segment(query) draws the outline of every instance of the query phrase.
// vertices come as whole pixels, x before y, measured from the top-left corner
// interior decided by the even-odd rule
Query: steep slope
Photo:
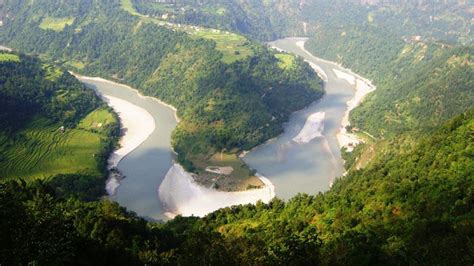
[[[116,118],[100,101],[93,91],[86,88],[68,73],[63,70],[30,57],[11,53],[1,52],[0,57],[0,175],[3,181],[7,179],[23,178],[27,180],[52,177],[61,174],[73,174],[80,173],[84,175],[92,176],[100,180],[105,172],[105,165],[108,154],[113,147],[114,141],[113,135],[118,135],[118,124]]]
[[[1,226],[2,234],[0,262],[11,264],[34,262],[41,264],[70,263],[99,264],[202,264],[211,265],[232,264],[321,264],[325,265],[344,264],[443,264],[469,265],[474,259],[473,239],[474,237],[474,190],[474,109],[446,123],[430,135],[412,136],[404,135],[387,143],[388,151],[380,151],[374,161],[365,169],[349,173],[345,178],[338,180],[330,191],[316,196],[298,195],[287,203],[275,199],[267,205],[259,204],[222,209],[201,219],[179,217],[163,225],[152,224],[127,213],[116,204],[105,201],[84,203],[74,199],[65,200],[54,195],[54,190],[40,183],[26,185],[12,182],[0,186]]]
[[[207,164],[214,153],[224,151],[234,154],[242,150],[249,149],[280,133],[282,129],[282,123],[288,119],[290,113],[300,109],[322,96],[322,83],[312,69],[301,60],[296,60],[292,67],[280,68],[280,60],[265,48],[238,35],[206,29],[196,29],[189,26],[166,24],[139,14],[121,1],[116,0],[111,3],[83,0],[72,4],[61,1],[37,1],[29,3],[7,3],[5,7],[9,15],[1,29],[0,40],[17,49],[40,54],[46,58],[59,61],[81,73],[109,78],[132,85],[148,95],[155,96],[175,106],[182,121],[173,136],[173,146],[179,154],[178,159],[187,169],[200,172],[199,165]],[[234,44],[241,50],[233,51]]]
[[[473,42],[471,17],[474,11],[468,1],[381,1],[347,0],[328,1],[324,0],[291,0],[287,1],[269,0],[205,0],[201,1],[175,0],[152,1],[146,0],[127,0],[141,12],[167,21],[207,26],[240,32],[245,35],[262,40],[272,40],[285,36],[311,36],[326,28],[338,29],[342,27],[364,25],[380,26],[401,37],[406,36],[420,36],[426,40],[430,39],[445,41],[451,43],[469,44]]]
[[[473,46],[453,47],[445,44],[401,39],[384,36],[383,28],[375,28],[367,32],[356,29],[351,30],[345,28],[338,30],[324,30],[308,42],[307,47],[317,55],[337,61],[357,72],[366,76],[374,81],[378,89],[368,97],[361,107],[355,109],[351,116],[351,121],[354,126],[364,130],[378,137],[390,137],[408,130],[428,130],[466,110],[474,105],[473,82],[474,73],[473,52]]]

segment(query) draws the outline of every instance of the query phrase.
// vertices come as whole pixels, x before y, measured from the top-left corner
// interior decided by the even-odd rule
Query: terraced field
[[[61,125],[51,122],[44,118],[40,117],[35,118],[25,129],[18,132],[12,137],[6,137],[5,134],[0,133],[0,176],[3,179],[18,178],[20,177],[26,180],[41,179],[47,178],[57,174],[84,173],[96,175],[100,175],[99,167],[96,156],[101,152],[101,140],[106,137],[102,129],[105,125],[116,122],[111,113],[104,109],[100,109],[93,112],[83,120],[78,128],[61,130]]]

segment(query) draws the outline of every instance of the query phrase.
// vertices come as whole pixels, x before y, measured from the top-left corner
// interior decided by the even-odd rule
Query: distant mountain
[[[185,0],[167,1],[133,0],[134,4],[140,12],[166,20],[182,23],[202,25],[240,32],[248,36],[262,40],[271,40],[285,36],[311,36],[318,33],[318,29],[335,28],[351,25],[370,25],[383,26],[388,31],[402,36],[421,36],[425,39],[433,39],[453,43],[472,44],[474,40],[472,35],[473,23],[471,19],[474,13],[474,9],[469,1],[385,1],[345,0],[330,1],[322,0],[254,1],[240,0],[217,0],[189,1]]]
[[[409,264],[472,265],[474,258],[474,134],[472,8],[469,1],[426,1],[298,0],[282,1],[206,0],[198,1],[92,0],[70,1],[0,1],[2,21],[0,42],[56,62],[78,71],[115,79],[135,86],[146,94],[159,97],[177,106],[182,122],[175,132],[173,145],[180,152],[180,162],[192,170],[196,156],[223,150],[247,149],[279,133],[289,114],[321,96],[320,80],[303,60],[267,50],[252,39],[267,40],[283,36],[303,34],[310,37],[306,47],[315,55],[336,61],[373,80],[377,88],[350,117],[354,130],[364,135],[375,135],[350,153],[344,152],[348,173],[337,180],[329,191],[312,196],[299,195],[286,202],[274,198],[270,203],[223,208],[202,218],[178,217],[166,223],[148,222],[107,199],[96,200],[104,188],[97,180],[107,154],[114,142],[114,122],[105,132],[93,127],[95,117],[113,117],[95,97],[64,71],[26,56],[8,53],[0,54],[0,176],[4,177],[0,183],[0,264],[166,265],[249,265],[363,264],[392,265]],[[74,168],[66,175],[58,173],[52,180],[36,181],[60,167],[44,162],[60,162],[66,153],[60,149],[74,136],[106,141],[81,155],[81,174]],[[17,177],[27,177],[28,182],[16,181]],[[203,25],[224,30],[208,29],[194,25]],[[248,38],[227,31],[244,33]]]

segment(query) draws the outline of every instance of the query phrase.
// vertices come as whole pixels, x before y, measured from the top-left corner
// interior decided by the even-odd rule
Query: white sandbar
[[[312,114],[307,118],[307,119],[304,126],[298,134],[298,135],[291,140],[295,141],[295,142],[300,144],[307,143],[314,139],[315,138],[324,136],[322,134],[322,133],[324,129],[324,123],[323,123],[325,116],[325,112],[317,112]]]
[[[158,190],[159,197],[164,206],[167,211],[165,215],[171,218],[177,215],[190,216],[197,216],[201,217],[220,208],[242,204],[254,204],[260,200],[263,202],[268,203],[275,195],[273,184],[267,179],[261,176],[258,176],[264,184],[263,188],[249,190],[237,192],[223,192],[201,186],[195,182],[191,174],[185,171],[182,166],[178,164],[174,164],[170,169],[165,177]]]
[[[152,133],[155,129],[155,123],[154,119],[149,112],[142,108],[127,101],[108,95],[101,95],[101,97],[118,115],[120,119],[121,127],[123,134],[120,140],[120,148],[114,151],[110,156],[108,160],[108,168],[110,169],[116,167],[121,160],[145,141]],[[111,175],[107,181],[106,185],[106,189],[109,195],[114,195],[117,189],[120,185],[120,180],[116,179],[116,175]]]

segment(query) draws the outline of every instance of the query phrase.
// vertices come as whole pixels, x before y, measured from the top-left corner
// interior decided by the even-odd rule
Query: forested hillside
[[[107,200],[85,203],[73,198],[67,200],[49,185],[38,183],[28,185],[11,182],[1,185],[0,194],[1,247],[0,262],[8,264],[28,263],[51,264],[65,264],[74,263],[99,265],[104,264],[205,264],[210,265],[233,264],[237,265],[248,264],[382,264],[386,265],[415,264],[470,265],[474,259],[474,250],[472,244],[474,236],[474,198],[472,193],[474,181],[474,109],[435,130],[433,134],[417,136],[403,135],[387,144],[389,150],[379,151],[377,159],[363,170],[352,172],[336,182],[330,191],[315,196],[299,195],[285,203],[277,199],[269,203],[228,208],[217,211],[201,219],[179,217],[165,224],[148,223]]]
[[[282,129],[282,123],[287,120],[290,113],[300,109],[322,96],[323,92],[319,78],[309,66],[301,60],[295,60],[291,67],[281,68],[280,60],[261,45],[247,41],[237,45],[243,52],[225,49],[227,43],[246,38],[215,31],[198,31],[192,28],[181,29],[177,26],[162,25],[159,21],[139,15],[122,1],[107,2],[85,0],[67,4],[61,1],[37,1],[27,4],[20,2],[7,2],[4,7],[9,15],[5,20],[0,35],[0,41],[20,50],[38,54],[42,57],[59,62],[80,73],[109,78],[132,85],[148,95],[155,96],[177,107],[181,122],[173,136],[173,145],[179,156],[179,161],[189,170],[194,170],[196,160],[207,160],[213,153],[225,150],[233,153],[251,148],[280,133]]]
[[[384,27],[355,27],[347,26],[339,29],[321,29],[318,34],[307,43],[307,48],[315,54],[328,59],[337,61],[374,81],[377,86],[377,90],[369,96],[365,102],[351,114],[351,121],[355,127],[361,128],[378,137],[386,137],[410,130],[428,130],[466,110],[474,105],[473,82],[474,73],[473,52],[473,46],[456,46],[435,42],[427,42],[413,39],[405,40],[386,32]]]
[[[86,89],[83,85],[67,72],[54,66],[42,62],[34,58],[14,53],[0,52],[0,176],[1,180],[22,178],[26,180],[51,177],[61,174],[73,174],[80,173],[89,177],[94,177],[100,184],[104,183],[105,166],[110,150],[114,147],[115,141],[113,136],[118,135],[118,124],[116,118],[90,89]]]
[[[466,7],[466,1],[442,1],[429,6],[427,1],[380,1],[376,0],[314,1],[197,1],[93,0],[67,1],[62,0],[0,1],[0,43],[42,57],[45,62],[16,53],[0,53],[0,245],[0,264],[80,265],[177,265],[319,265],[402,265],[408,264],[473,265],[474,259],[474,118],[472,23],[472,8]],[[310,67],[300,59],[289,60],[240,35],[177,23],[196,24],[236,31],[263,40],[291,34],[305,34],[311,37],[306,47],[315,55],[337,61],[374,81],[378,89],[350,115],[353,126],[373,134],[377,139],[358,147],[350,156],[348,174],[336,180],[329,191],[315,195],[299,195],[286,202],[276,199],[267,204],[227,207],[201,218],[179,216],[166,223],[148,222],[107,199],[98,199],[103,193],[103,173],[108,153],[115,143],[118,132],[117,119],[94,94],[65,71],[46,62],[55,62],[79,73],[110,78],[136,87],[145,94],[158,97],[178,107],[181,123],[174,133],[173,144],[181,163],[192,170],[215,152],[225,151],[233,153],[250,148],[277,134],[290,113],[322,96],[321,83]],[[361,170],[357,161],[359,156],[369,157]]]
[[[266,40],[284,36],[304,35],[311,37],[306,47],[315,55],[341,63],[354,71],[374,81],[378,88],[362,107],[355,110],[351,116],[352,124],[378,137],[388,137],[408,130],[419,129],[428,130],[464,111],[474,105],[474,96],[471,90],[474,73],[472,64],[473,38],[471,33],[473,25],[471,18],[474,11],[466,1],[433,2],[425,1],[406,1],[401,4],[397,1],[364,1],[356,0],[334,1],[317,0],[309,1],[202,1],[198,3],[184,0],[155,2],[143,0],[131,1],[139,10],[163,20],[206,25],[234,30],[255,38]]]
[[[427,40],[439,40],[451,43],[472,44],[473,40],[471,18],[474,10],[468,1],[401,1],[392,0],[388,1],[343,0],[334,1],[318,0],[305,1],[295,0],[280,1],[274,0],[266,1],[230,0],[205,0],[201,1],[177,0],[152,1],[148,0],[128,0],[141,12],[159,18],[164,21],[201,25],[240,32],[245,35],[265,41],[272,40],[286,36],[311,36],[318,33],[322,29],[332,28],[337,29],[350,25],[359,25],[366,24],[383,27],[388,31],[403,36],[420,36]]]

